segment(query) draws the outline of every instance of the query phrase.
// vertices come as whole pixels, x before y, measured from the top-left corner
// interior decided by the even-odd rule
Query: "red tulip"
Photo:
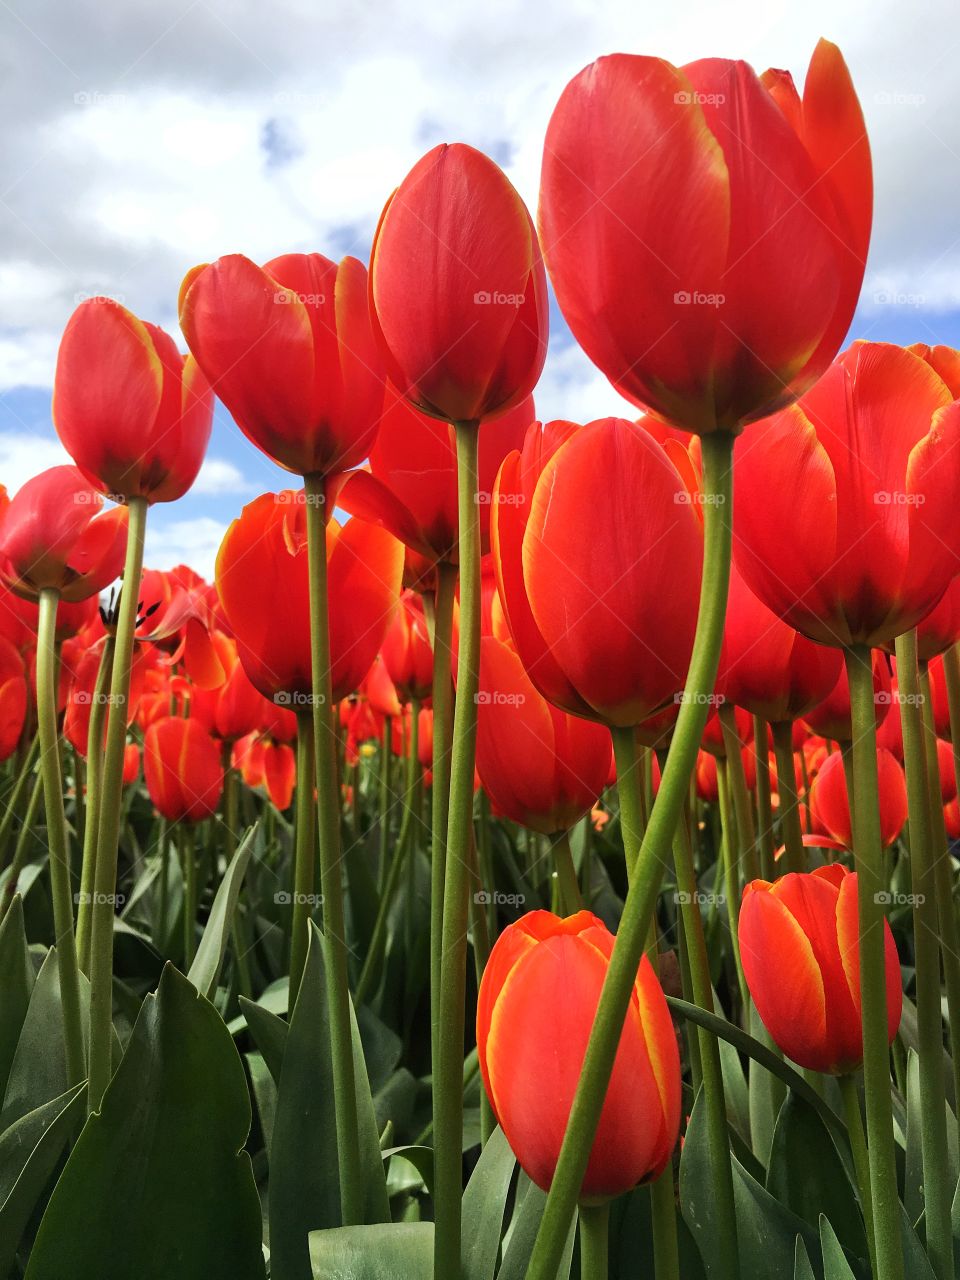
[[[944,345],[929,346],[923,343],[913,343],[906,350],[926,361],[947,385],[955,398],[960,397],[960,351]]]
[[[775,613],[808,637],[828,645],[882,645],[916,624],[937,604],[960,566],[960,539],[954,512],[960,477],[960,404],[932,368],[917,357],[891,344],[855,342],[798,404],[758,424],[736,464],[736,559],[746,582]],[[779,490],[790,495],[771,518],[770,475],[776,475]]]
[[[288,254],[269,261],[262,269],[242,255],[229,255],[190,271],[181,285],[180,321],[188,346],[244,434],[276,463],[299,475],[332,475],[363,461],[376,434],[384,399],[382,362],[373,339],[368,312],[366,271],[360,262],[348,256],[337,264],[318,254]]]
[[[595,805],[605,786],[610,757],[610,735],[604,727],[569,715],[551,705],[537,692],[512,646],[489,635],[481,639],[478,705],[477,773],[495,811],[519,824],[548,835],[569,829]]]
[[[825,759],[819,770],[811,791],[811,807],[814,826],[839,841],[849,850],[853,847],[852,825],[842,755],[837,750]],[[879,784],[881,837],[884,847],[889,846],[899,835],[907,819],[907,792],[903,768],[891,752],[881,748],[877,753],[877,764]]]
[[[804,717],[804,724],[816,734],[834,741],[852,741],[851,713],[848,680],[845,666],[842,666],[837,682],[830,694]],[[878,729],[887,719],[893,700],[891,676],[887,658],[879,651],[874,651],[872,661],[875,710]]]
[[[838,1075],[857,1069],[863,1057],[858,941],[857,876],[837,862],[807,874],[791,873],[772,883],[757,879],[745,887],[739,918],[740,949],[745,976],[758,1013],[782,1053],[804,1068]],[[883,920],[889,1041],[893,1041],[899,1025],[903,998],[896,947],[888,923]]]
[[[239,658],[256,689],[279,704],[305,710],[312,695],[305,504],[303,491],[285,491],[279,494],[265,493],[246,506],[227,531],[217,557],[216,581],[221,603],[237,642]],[[352,519],[344,527],[331,520],[326,531],[333,699],[338,700],[358,688],[382,643],[399,595],[403,561],[403,545],[383,530]]]
[[[511,454],[502,465],[494,495],[493,546],[500,597],[514,643],[528,675],[548,700],[570,712],[622,726],[638,724],[672,701],[683,686],[693,642],[702,560],[702,530],[689,489],[662,446],[637,425],[610,417],[576,430],[570,423],[535,425],[527,434],[522,453]]]
[[[839,678],[844,659],[838,650],[815,644],[780,620],[750,589],[736,569],[732,566],[723,645],[715,688],[729,701],[771,722],[795,720],[803,716],[830,694]]]
[[[862,280],[872,217],[871,161],[860,107],[839,50],[821,40],[812,58],[801,101],[788,73],[771,71],[760,79],[746,63],[710,58],[678,68],[659,58],[616,54],[591,63],[566,87],[549,123],[544,149],[539,220],[544,255],[561,310],[584,350],[623,395],[690,431],[734,430],[787,405],[812,385],[834,357],[851,320]]]
[[[192,486],[203,460],[212,427],[213,395],[194,358],[181,356],[172,338],[154,325],[145,323],[112,299],[94,298],[83,301],[73,314],[61,340],[54,383],[53,418],[62,443],[91,483],[111,496],[142,497],[151,503],[174,501]]]
[[[0,635],[0,762],[6,761],[19,745],[25,721],[28,702],[27,680],[22,657],[12,643]]]
[[[454,432],[450,425],[418,411],[390,389],[383,419],[369,458],[370,472],[358,471],[350,475],[337,500],[347,510],[388,529],[423,559],[411,577],[418,579],[438,561],[456,562],[458,554],[457,464]],[[522,447],[526,430],[535,419],[534,399],[529,396],[504,414],[483,423],[478,440],[478,495],[482,553],[489,551],[491,501],[496,477],[505,455]]]
[[[450,423],[471,422],[509,410],[532,392],[542,369],[546,352],[548,317],[546,283],[536,235],[529,213],[508,179],[494,162],[468,145],[456,144],[435,147],[416,164],[385,205],[375,237],[370,262],[370,302],[373,325],[385,355],[390,381],[421,411]]]
[[[122,778],[122,786],[130,786],[139,778],[141,752],[137,743],[129,743],[125,745]]]
[[[927,661],[942,653],[960,639],[960,576],[953,579],[940,601],[917,626],[917,638],[918,656],[921,661]]]
[[[550,1186],[614,939],[600,920],[585,910],[563,920],[545,911],[532,911],[504,930],[493,949],[483,975],[478,998],[477,1037],[479,1063],[487,1095],[511,1147],[528,1176],[544,1190]],[[664,996],[648,959],[642,959],[580,1195],[583,1200],[600,1200],[621,1194],[639,1183],[656,1177],[666,1166],[677,1140],[680,1115],[680,1072],[677,1039]]]
[[[0,509],[0,579],[18,595],[35,601],[43,589],[55,589],[66,602],[78,602],[98,593],[119,575],[123,562],[126,538],[127,513],[122,507],[101,513],[102,499],[75,466],[56,466],[27,481],[8,505]]]
[[[223,773],[220,745],[198,720],[169,716],[150,725],[144,738],[144,773],[148,793],[159,814],[169,821],[199,822],[211,816],[217,811],[223,787]]]
[[[406,703],[415,698],[421,700],[429,696],[432,688],[433,664],[433,653],[421,596],[408,590],[401,595],[400,606],[394,614],[384,638],[381,653],[384,665],[401,699]]]

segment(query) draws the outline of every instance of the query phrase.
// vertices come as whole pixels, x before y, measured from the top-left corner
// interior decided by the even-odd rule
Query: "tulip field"
[[[803,80],[717,58],[678,67],[645,53],[599,57],[562,89],[545,134],[538,210],[530,211],[495,160],[462,142],[429,150],[385,199],[368,261],[286,251],[261,264],[238,251],[183,270],[176,337],[99,295],[63,317],[51,417],[69,458],[0,497],[0,1280],[951,1280],[960,1275],[960,920],[960,353],[924,332],[908,347],[851,336],[874,217],[871,154],[857,93],[839,49],[821,40]],[[216,400],[248,442],[289,473],[288,487],[238,501],[209,581],[189,565],[156,569],[144,549],[156,506],[181,500],[204,464]],[[554,302],[585,356],[636,409],[632,417],[545,421],[536,403]]]

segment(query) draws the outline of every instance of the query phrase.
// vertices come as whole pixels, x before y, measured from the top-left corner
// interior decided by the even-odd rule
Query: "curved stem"
[[[35,735],[25,753],[8,800],[4,801],[4,813],[0,828],[0,871],[6,866],[7,861],[6,854],[13,825],[36,760],[39,750],[39,737]]]
[[[707,716],[719,659],[727,597],[732,533],[732,456],[734,436],[718,432],[702,438],[705,523],[705,552],[697,630],[684,696],[659,789],[636,864],[634,878],[626,900],[553,1181],[527,1273],[527,1280],[554,1280],[592,1146],[636,976],[674,834],[682,812]],[[736,1255],[718,1257],[717,1275],[736,1277],[738,1263]]]
[[[720,722],[727,762],[727,778],[733,802],[739,836],[739,857],[738,864],[747,880],[757,879],[760,871],[756,845],[756,834],[751,802],[746,780],[742,754],[743,745],[736,722],[734,709],[731,704],[725,703],[719,707],[718,716]]]
[[[481,607],[480,559],[481,554],[477,472],[479,431],[476,423],[455,424],[458,468],[460,619],[456,698],[453,734],[443,907],[438,1040],[439,1060],[434,1074],[435,1182],[435,1273],[456,1280],[459,1275],[462,1175],[462,1144],[464,1005],[474,784]],[[435,777],[434,789],[443,784]]]
[[[194,959],[196,944],[196,919],[198,899],[197,872],[193,826],[183,823],[179,829],[179,841],[184,881],[183,933],[184,957],[184,970],[188,969]]]
[[[870,1186],[869,1161],[857,1088],[854,1076],[847,1074],[837,1077],[843,1105],[848,1136],[854,1161],[865,1225],[872,1272],[876,1271],[873,1218]]]
[[[740,838],[730,796],[729,771],[729,760],[721,758],[717,762],[717,773],[719,804],[723,829],[723,839],[721,843],[721,854],[723,887],[732,953],[743,1010],[749,1011],[749,993],[742,965],[739,938],[739,866]]]
[[[621,834],[628,882],[631,886],[634,879],[636,859],[639,853],[646,825],[643,802],[641,764],[635,726],[611,728],[616,768]]]
[[[309,711],[301,710],[297,712],[297,738],[294,861],[291,916],[289,1000],[288,1007],[292,1013],[300,987],[308,948],[308,924],[315,892],[315,875],[317,862],[314,791],[315,769],[314,765],[312,719]]]
[[[97,1111],[111,1075],[114,907],[122,800],[122,779],[127,727],[127,710],[142,568],[147,505],[143,497],[129,500],[129,520],[123,582],[118,611],[116,637],[110,687],[94,878],[94,898],[91,931],[88,1111]]]
[[[380,744],[379,777],[379,814],[378,837],[379,848],[378,881],[379,888],[382,896],[389,868],[388,863],[390,824],[389,820],[390,806],[390,761],[392,742],[392,716],[385,715]]]
[[[360,1159],[351,1023],[347,946],[345,928],[340,838],[340,802],[337,775],[338,733],[333,716],[326,536],[327,508],[323,477],[309,476],[305,476],[312,673],[312,700],[325,958],[325,976],[329,1013],[340,1183],[342,1225],[354,1225],[362,1222],[364,1197]]]
[[[453,615],[458,575],[457,567],[446,562],[437,564],[437,584],[434,611],[434,661],[432,694],[433,716],[431,812],[430,988],[431,992],[431,1059],[434,1077],[438,1069],[439,1052],[440,1005],[443,910],[450,775],[451,747],[453,727],[452,638]]]
[[[940,957],[938,915],[933,868],[927,768],[922,720],[916,630],[912,630],[896,639],[897,678],[909,807],[909,844],[913,913],[920,1092],[919,1101],[927,1253],[938,1280],[953,1280],[953,1247],[951,1225],[951,1192],[948,1180],[947,1144],[940,981]],[[939,772],[935,781],[939,800]]]
[[[797,790],[793,748],[793,721],[773,722],[771,727],[774,743],[782,831],[784,846],[785,871],[803,872],[806,861],[802,837],[799,802]]]
[[[26,862],[28,843],[43,793],[43,775],[38,771],[33,786],[18,836],[8,876],[4,886],[2,903],[0,903],[0,922],[4,918],[15,895],[16,887],[21,872]]]
[[[609,1201],[596,1205],[581,1205],[579,1209],[580,1235],[580,1280],[607,1280],[608,1272],[609,1210]],[[659,1280],[662,1274],[658,1266],[656,1274]]]
[[[845,650],[851,704],[854,786],[854,852],[858,878],[859,943],[865,1091],[871,1195],[873,1208],[877,1280],[903,1280],[903,1264],[893,1131],[888,1047],[883,903],[886,896],[879,808],[874,692],[870,650],[865,645]]]
[[[78,964],[75,944],[68,836],[64,808],[57,703],[56,623],[59,598],[57,590],[47,588],[40,591],[36,667],[38,730],[40,741],[40,767],[43,783],[56,946],[63,1017],[63,1024],[68,1084],[72,1086],[84,1079],[85,1067]]]
[[[87,801],[85,815],[79,904],[77,918],[77,948],[81,972],[89,975],[91,956],[92,902],[95,881],[98,831],[103,762],[103,735],[107,688],[113,664],[114,637],[108,633],[105,639],[95,684],[91,707],[87,741]]]

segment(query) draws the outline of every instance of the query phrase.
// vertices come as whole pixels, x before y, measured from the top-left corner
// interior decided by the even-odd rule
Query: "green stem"
[[[771,786],[768,749],[768,725],[766,720],[759,716],[753,716],[756,766],[758,834],[760,855],[760,874],[763,879],[772,881],[776,875]]]
[[[197,872],[193,826],[182,824],[179,829],[179,841],[184,883],[183,929],[184,969],[188,969],[194,959],[196,943],[196,919],[198,900]]]
[[[379,846],[379,857],[378,874],[379,888],[382,896],[389,868],[388,860],[390,825],[390,762],[392,743],[392,717],[385,716],[381,737],[379,769],[379,824],[378,828]]]
[[[419,704],[414,701],[411,733],[406,764],[405,792],[401,827],[382,891],[367,953],[355,991],[355,1004],[359,1005],[368,999],[376,981],[380,976],[385,948],[389,914],[404,866],[412,855],[414,821],[416,817],[419,776],[418,745]]]
[[[919,1101],[927,1253],[938,1280],[953,1280],[953,1249],[951,1227],[951,1190],[948,1178],[947,1145],[940,982],[940,957],[938,915],[933,865],[928,782],[921,706],[916,629],[896,638],[897,675],[909,809],[909,843],[913,913],[920,1092]],[[939,773],[935,781],[939,801]]]
[[[741,960],[738,926],[739,920],[739,858],[740,840],[730,795],[728,760],[721,758],[717,762],[717,776],[719,803],[723,832],[720,848],[720,865],[732,952],[742,1007],[745,1012],[749,1010],[749,990],[747,986]]]
[[[362,1223],[364,1200],[355,1085],[340,842],[340,806],[337,777],[338,735],[333,716],[326,536],[327,508],[324,482],[322,476],[305,476],[312,672],[312,701],[324,934],[325,974],[329,1013],[340,1186],[342,1226]]]
[[[784,871],[801,872],[805,870],[806,860],[802,837],[799,802],[794,763],[792,721],[779,721],[771,725],[774,743],[782,834],[784,842]]]
[[[167,819],[161,819],[158,826],[158,853],[160,868],[159,872],[160,878],[158,912],[154,944],[161,956],[165,953],[168,937],[169,890],[169,835]]]
[[[0,829],[0,871],[6,866],[7,861],[6,854],[13,825],[35,763],[39,749],[39,737],[35,735],[24,755],[15,783],[11,791],[9,800],[4,801],[5,809]]]
[[[37,772],[34,783],[18,836],[8,876],[4,886],[3,900],[0,906],[0,922],[4,918],[15,895],[16,886],[21,872],[26,862],[29,840],[43,793],[43,773]]]
[[[637,857],[639,853],[646,824],[644,816],[642,782],[639,753],[635,726],[611,728],[616,769],[621,832],[628,883],[632,885],[635,873]]]
[[[96,874],[96,860],[103,763],[103,734],[107,689],[113,664],[114,638],[109,632],[105,639],[95,684],[91,707],[87,741],[87,802],[85,814],[80,891],[80,901],[77,918],[77,949],[81,971],[89,976],[91,959],[92,923],[92,905]]]
[[[143,557],[147,502],[138,497],[129,499],[129,519],[123,585],[119,603],[99,807],[94,882],[95,889],[91,929],[88,1111],[97,1111],[112,1072],[112,1029],[114,912],[122,800],[122,778],[127,728],[127,710]]]
[[[705,529],[705,551],[697,631],[683,699],[657,796],[635,868],[634,881],[628,893],[556,1169],[527,1274],[527,1280],[554,1280],[592,1146],[662,877],[687,794],[708,712],[719,660],[727,598],[732,534],[732,456],[734,436],[717,432],[702,438]],[[737,1256],[718,1252],[716,1276],[737,1276]]]
[[[680,1280],[678,1236],[676,1214],[676,1201],[673,1164],[670,1161],[657,1179],[651,1183],[649,1189],[651,1208],[654,1260],[654,1273],[657,1280]]]
[[[461,1230],[463,1069],[465,976],[469,905],[468,896],[474,784],[481,607],[480,558],[481,554],[477,472],[479,431],[476,423],[455,423],[458,467],[460,618],[456,698],[453,734],[443,902],[438,1041],[439,1058],[434,1075],[435,1183],[435,1274],[458,1280]],[[440,779],[434,778],[434,790],[443,785]]]
[[[941,932],[944,945],[944,967],[947,986],[950,1040],[953,1053],[956,1104],[960,1107],[960,1021],[954,1020],[960,1018],[960,966],[955,947],[952,955],[948,955],[946,949],[949,944],[948,932],[951,919],[955,923],[955,913],[946,912],[941,904],[945,919],[941,924]],[[960,645],[953,645],[943,655],[943,666],[948,701],[951,742],[953,749],[955,779],[960,793]],[[948,900],[952,902],[952,880],[950,859],[945,856],[942,872],[938,869],[940,881],[948,895]],[[929,674],[923,686],[929,694]],[[939,826],[934,833],[939,840]],[[945,834],[942,848],[946,848]]]
[[[562,909],[565,915],[573,914],[582,909],[583,904],[570,844],[569,831],[561,830],[553,836],[553,852]]]
[[[441,561],[436,567],[437,585],[434,612],[434,661],[432,695],[433,716],[431,814],[430,988],[431,992],[431,1059],[434,1076],[438,1070],[439,1056],[441,969],[444,889],[453,721],[452,640],[453,615],[458,575],[457,566]]]
[[[736,723],[734,709],[731,704],[723,703],[718,712],[726,755],[728,783],[731,791],[739,836],[739,864],[747,880],[757,879],[760,872],[756,843],[756,835],[751,802],[746,780],[742,754],[743,746]]]
[[[848,1136],[854,1161],[865,1225],[872,1272],[876,1272],[873,1218],[870,1185],[869,1160],[857,1087],[854,1075],[846,1074],[837,1078],[845,1115]]]
[[[68,1083],[71,1087],[83,1080],[85,1073],[84,1050],[78,967],[75,941],[68,838],[64,808],[58,721],[57,691],[56,624],[59,595],[55,589],[46,588],[40,591],[36,667],[38,733],[40,740],[40,769],[43,779],[55,936],[63,1016],[63,1025]]]
[[[958,932],[951,856],[949,852],[941,795],[937,740],[928,667],[923,663],[920,667],[922,706],[931,828],[932,850],[941,950],[945,981],[948,1014],[947,1019],[951,1035],[955,1098],[960,1106],[960,1043],[958,1029],[960,1025],[960,940]]]
[[[607,1280],[608,1273],[609,1221],[609,1200],[597,1205],[580,1205],[579,1210],[580,1236],[580,1280]],[[661,1280],[661,1273],[658,1267],[656,1275]]]
[[[903,1263],[893,1134],[887,1025],[884,917],[885,884],[879,810],[875,712],[871,652],[865,645],[845,650],[851,704],[854,786],[854,850],[858,879],[859,945],[866,1109],[871,1196],[873,1206],[877,1280],[903,1280]]]
[[[297,712],[297,744],[293,888],[292,892],[289,997],[289,1008],[292,1012],[299,990],[305,965],[309,938],[308,925],[315,893],[316,853],[316,808],[313,795],[314,785],[313,729],[310,711],[302,710]]]

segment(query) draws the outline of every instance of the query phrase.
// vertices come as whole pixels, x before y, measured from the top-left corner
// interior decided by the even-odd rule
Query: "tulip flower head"
[[[545,361],[548,320],[546,281],[535,230],[526,207],[500,167],[480,152],[464,144],[439,145],[418,162],[389,199],[376,232],[370,262],[370,309],[375,332],[385,357],[389,379],[418,410],[450,423],[476,422],[510,410],[533,391]]]
[[[862,113],[842,57],[836,47],[822,40],[813,54],[801,99],[788,72],[770,71],[759,78],[747,64],[713,57],[678,68],[660,58],[617,54],[601,58],[580,72],[564,90],[547,128],[542,169],[539,224],[544,255],[561,310],[586,353],[623,395],[691,432],[734,431],[791,403],[814,383],[832,361],[850,323],[862,281],[872,219],[872,169]]]
[[[477,1041],[481,1074],[492,1108],[520,1164],[531,1179],[545,1191],[550,1185],[615,938],[599,919],[586,910],[564,919],[545,911],[533,911],[505,929],[494,946],[482,978],[478,1000]],[[665,998],[647,957],[641,963],[581,1191],[582,1201],[601,1200],[621,1194],[641,1182],[655,1178],[665,1167],[677,1142],[680,1115],[680,1072],[677,1039]]]
[[[145,498],[149,503],[176,501],[193,485],[203,460],[212,428],[213,395],[194,358],[181,356],[172,338],[155,325],[144,323],[120,304],[105,298],[92,298],[82,302],[73,314],[61,340],[54,383],[53,418],[60,440],[89,481],[112,498]]]
[[[150,724],[144,742],[144,774],[149,795],[157,811],[170,822],[198,822],[210,817],[216,812],[222,792],[224,779],[220,745],[198,720],[169,716]]]
[[[745,886],[739,920],[740,949],[745,977],[760,1018],[780,1050],[800,1067],[840,1075],[855,1070],[863,1059],[857,904],[857,875],[836,862],[809,873],[790,873],[772,883],[760,879]],[[901,1017],[903,997],[897,951],[888,923],[884,922],[888,1041],[894,1040]]]

